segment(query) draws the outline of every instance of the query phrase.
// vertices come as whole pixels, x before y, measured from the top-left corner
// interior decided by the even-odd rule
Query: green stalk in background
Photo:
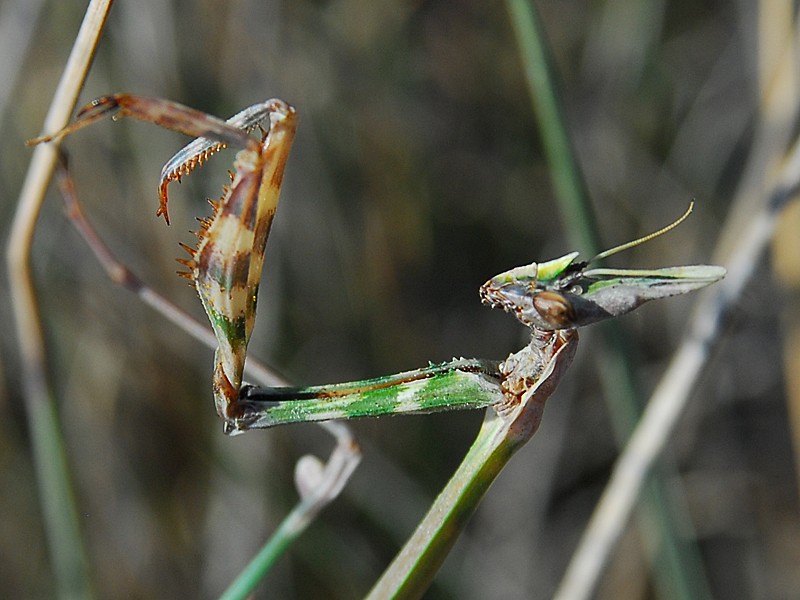
[[[522,64],[552,178],[557,201],[567,233],[574,244],[591,252],[597,252],[599,237],[597,233],[587,190],[572,146],[560,103],[557,83],[542,27],[533,2],[522,0],[507,0],[507,6],[518,42]],[[663,475],[666,468],[662,465],[649,480],[645,502],[648,518],[658,529],[653,535],[661,541],[659,557],[654,561],[656,579],[664,597],[691,599],[711,597],[697,546],[689,540],[675,536],[675,531],[685,531],[691,522],[680,503],[668,503]],[[605,323],[602,330],[606,351],[599,351],[601,380],[610,409],[618,444],[622,447],[628,438],[642,410],[639,399],[643,397],[639,392],[623,332],[616,323]]]

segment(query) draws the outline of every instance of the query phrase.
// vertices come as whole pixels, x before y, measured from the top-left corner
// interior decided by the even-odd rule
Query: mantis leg
[[[301,499],[282,525],[280,530],[282,539],[295,539],[322,509],[334,500],[342,490],[360,461],[361,455],[360,449],[350,429],[344,423],[319,423],[323,428],[336,439],[336,445],[324,466],[315,457],[305,456],[298,461],[296,469],[296,485],[300,493]],[[137,295],[142,301],[200,342],[212,349],[216,347],[217,340],[210,328],[195,319],[145,283],[114,255],[86,218],[78,199],[73,180],[67,168],[65,157],[62,153],[57,175],[60,191],[65,203],[67,217],[86,242],[112,281]],[[288,385],[283,378],[257,360],[250,358],[245,368],[247,375],[267,386]],[[315,467],[309,476],[308,463],[313,463]],[[269,544],[278,544],[276,535],[270,540]]]
[[[71,134],[99,120],[109,117],[116,119],[127,116],[186,134],[197,139],[178,152],[163,168],[159,191],[160,205],[156,215],[163,215],[169,225],[167,187],[170,182],[179,179],[220,149],[228,146],[259,152],[260,143],[247,133],[265,120],[281,101],[271,100],[249,107],[226,121],[172,101],[129,94],[114,94],[100,97],[87,104],[78,112],[76,120],[57,132],[29,140],[26,144],[31,145],[52,141]]]

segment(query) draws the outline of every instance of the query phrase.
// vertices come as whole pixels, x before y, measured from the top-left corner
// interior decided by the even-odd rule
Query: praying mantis
[[[75,121],[57,133],[32,140],[34,144],[62,138],[102,118],[128,116],[187,134],[195,138],[163,166],[159,187],[159,207],[156,214],[169,223],[168,187],[225,147],[239,148],[221,199],[212,202],[213,216],[201,220],[196,247],[182,245],[190,257],[178,260],[187,270],[181,273],[197,290],[217,341],[212,380],[213,402],[228,434],[298,422],[323,421],[397,414],[488,408],[489,444],[476,443],[465,461],[468,470],[493,461],[499,452],[505,460],[537,430],[544,404],[575,355],[580,327],[626,314],[650,300],[684,294],[722,279],[726,271],[718,266],[699,265],[643,270],[589,268],[593,263],[658,236],[681,224],[693,207],[672,224],[646,236],[603,252],[587,262],[577,262],[577,251],[553,260],[517,267],[489,279],[479,290],[482,302],[510,313],[530,329],[530,343],[502,361],[459,359],[406,372],[358,382],[309,387],[258,387],[243,382],[247,347],[256,317],[258,293],[267,241],[278,204],[282,181],[297,125],[297,111],[284,101],[273,99],[249,107],[225,121],[170,101],[125,94],[100,97],[80,110]],[[459,470],[461,492],[482,486],[479,497],[489,484],[464,476]],[[257,129],[260,134],[258,140],[250,134]],[[440,497],[449,498],[447,488]]]

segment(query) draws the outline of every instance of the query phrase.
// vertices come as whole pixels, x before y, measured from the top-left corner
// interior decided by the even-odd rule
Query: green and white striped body
[[[304,388],[260,388],[244,385],[240,397],[243,417],[234,424],[237,430],[264,428],[291,423],[336,420],[396,414],[430,413],[442,411],[486,408],[504,400],[499,387],[500,375],[498,362],[470,359],[457,359],[452,361],[416,370],[363,381]]]

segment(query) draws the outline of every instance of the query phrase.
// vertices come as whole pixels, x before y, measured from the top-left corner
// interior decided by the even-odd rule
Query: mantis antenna
[[[681,224],[692,212],[694,205],[694,201],[692,198],[687,209],[682,216],[670,224],[654,232],[629,242],[617,246],[602,252],[598,254],[588,261],[587,264],[590,264],[594,262],[608,257],[628,249],[639,245],[664,234]]]

